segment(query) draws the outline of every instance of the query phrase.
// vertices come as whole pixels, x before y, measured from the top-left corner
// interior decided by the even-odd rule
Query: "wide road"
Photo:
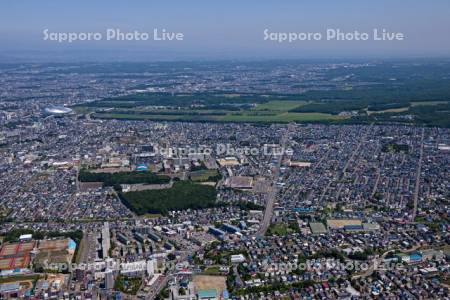
[[[411,221],[414,222],[417,214],[418,201],[420,189],[420,180],[421,172],[423,157],[423,152],[424,146],[423,148],[424,132],[424,128],[422,128],[421,137],[420,151],[420,155],[419,159],[418,166],[416,173],[416,177],[415,188],[413,198],[414,203],[413,204],[413,210],[411,218]]]
[[[264,236],[270,224],[273,213],[273,209],[276,198],[278,191],[277,183],[280,173],[281,165],[283,158],[284,150],[286,146],[287,137],[289,132],[286,130],[283,134],[281,138],[280,145],[282,150],[282,154],[277,156],[277,160],[274,171],[272,179],[272,183],[267,194],[266,203],[263,220],[259,229],[255,234],[256,237],[260,237]]]
[[[153,289],[146,295],[145,299],[147,299],[151,300],[155,299],[158,294],[165,288],[168,283],[170,276],[162,276],[153,284],[155,285],[154,289]]]
[[[145,299],[147,300],[151,300],[155,299],[158,294],[166,287],[169,281],[175,274],[177,272],[174,266],[171,266],[166,275],[158,280],[155,284],[156,285],[152,290],[151,292],[146,295]],[[183,255],[178,259],[174,262],[174,264],[182,262],[186,260],[187,260],[188,256],[192,255],[193,253],[187,251],[183,251]]]

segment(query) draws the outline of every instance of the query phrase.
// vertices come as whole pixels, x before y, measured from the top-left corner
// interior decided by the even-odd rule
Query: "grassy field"
[[[346,117],[323,113],[307,113],[285,112],[273,113],[268,114],[264,110],[261,114],[244,112],[240,113],[230,113],[224,116],[208,115],[196,116],[190,115],[149,115],[127,114],[119,114],[97,113],[93,117],[105,119],[143,120],[166,121],[186,121],[237,122],[262,123],[268,122],[269,123],[305,122],[342,120]]]
[[[93,114],[93,118],[110,119],[136,120],[143,120],[166,121],[213,121],[216,116],[202,115],[155,115],[133,114],[131,112],[126,114],[110,113],[97,113]]]
[[[209,267],[205,269],[202,273],[204,275],[221,275],[220,268],[217,266],[211,266],[213,267]]]
[[[17,276],[12,276],[0,278],[0,284],[10,283],[17,282],[26,282],[38,280],[40,277],[40,275],[15,275]]]
[[[268,229],[267,235],[271,235],[282,236],[286,235],[289,231],[287,226],[283,224],[271,224],[269,228]]]
[[[201,170],[199,171],[195,171],[190,173],[190,179],[195,182],[203,182],[211,180],[214,181],[217,179],[219,174],[217,170]]]
[[[258,105],[252,110],[261,111],[288,111],[292,109],[296,108],[307,103],[306,101],[268,101],[270,102],[260,104],[256,104]]]
[[[288,234],[293,233],[298,231],[298,227],[293,224],[282,224],[279,223],[275,224],[271,224],[268,229],[266,233],[267,236],[284,236]]]
[[[158,218],[162,216],[161,214],[155,214],[147,213],[142,216],[145,218]]]
[[[112,111],[97,111],[91,114],[93,118],[108,119],[137,120],[170,121],[185,121],[208,122],[232,122],[271,123],[301,122],[330,121],[341,120],[345,118],[339,116],[326,113],[314,112],[289,112],[292,110],[308,103],[307,101],[273,100],[265,103],[258,103],[255,107],[242,109],[233,111],[219,109],[196,110],[192,109],[172,110],[169,109],[157,110],[141,107],[130,108]],[[77,107],[76,112],[83,113],[93,112],[95,108]]]
[[[76,254],[75,255],[75,263],[80,263],[82,256],[85,250],[86,244],[86,239],[83,235],[83,237],[80,242],[78,246],[78,249]]]
[[[401,108],[395,108],[389,109],[378,111],[368,111],[366,112],[370,115],[372,114],[385,113],[396,113],[405,112],[409,110],[409,107],[403,107]]]
[[[219,120],[223,121],[232,122],[271,122],[275,123],[296,122],[302,122],[338,120],[344,119],[344,117],[329,114],[321,113],[304,113],[286,112],[273,115],[249,115],[245,114],[233,115],[229,115],[220,117]]]
[[[170,95],[166,93],[159,94],[133,95],[125,97],[108,98],[81,106],[73,107],[77,113],[89,115],[93,118],[131,120],[202,122],[271,123],[287,123],[291,122],[304,123],[353,124],[374,124],[394,123],[417,124],[431,126],[449,127],[448,116],[448,109],[449,101],[444,101],[445,97],[430,99],[415,96],[413,100],[408,101],[408,97],[401,97],[397,95],[398,100],[388,100],[384,91],[372,91],[374,99],[367,93],[360,91],[352,91],[347,101],[345,97],[348,93],[341,91],[326,91],[309,97],[304,94],[292,96],[253,94],[188,94]],[[404,118],[408,114],[412,118]]]

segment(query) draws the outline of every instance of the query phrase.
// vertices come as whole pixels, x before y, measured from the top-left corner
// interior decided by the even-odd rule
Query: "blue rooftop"
[[[312,208],[308,207],[295,207],[297,208],[293,208],[293,211],[301,213],[305,213],[312,212],[313,210]]]
[[[410,260],[421,260],[422,258],[422,254],[420,253],[412,253],[410,256]]]
[[[204,290],[199,290],[197,294],[200,299],[203,298],[207,298],[205,299],[212,298],[216,298],[217,294],[216,290],[214,289],[208,289]]]
[[[77,245],[76,242],[69,238],[68,244],[68,248],[71,250],[75,250]]]
[[[136,168],[136,171],[147,171],[148,169],[148,167],[144,164],[138,164]]]
[[[362,225],[345,225],[344,228],[346,230],[361,230],[363,229]]]
[[[20,284],[18,283],[6,283],[4,284],[0,284],[0,292],[5,292],[14,290],[18,290],[20,288]]]

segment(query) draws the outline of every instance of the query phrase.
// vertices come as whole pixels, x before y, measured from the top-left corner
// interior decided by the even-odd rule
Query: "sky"
[[[450,50],[450,0],[425,1],[421,0],[314,0],[229,0],[225,1],[203,0],[166,0],[162,1],[140,0],[127,1],[99,0],[1,0],[0,5],[0,58],[12,59],[21,56],[68,59],[111,58],[124,60],[235,59],[290,58],[303,58],[426,57],[448,57]],[[79,33],[98,32],[103,35],[100,41],[77,41],[70,43],[43,39],[46,28],[51,33]],[[283,42],[264,40],[266,28],[268,33],[322,33],[322,40]],[[105,41],[106,32],[108,28],[128,32],[138,31],[152,33],[148,41]],[[367,41],[345,41],[326,40],[326,33],[329,29],[352,33],[356,31],[370,35]],[[154,29],[183,34],[183,41],[152,41]],[[404,34],[404,40],[384,41],[373,41],[373,29]]]

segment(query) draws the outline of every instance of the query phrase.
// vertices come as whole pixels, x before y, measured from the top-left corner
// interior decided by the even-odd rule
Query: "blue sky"
[[[360,57],[378,57],[447,56],[450,51],[450,0],[425,1],[421,0],[341,0],[316,1],[286,0],[229,0],[225,1],[203,0],[166,0],[162,1],[136,0],[130,1],[74,0],[1,0],[0,5],[0,52],[28,51],[32,50],[74,53],[110,51],[120,53],[124,56],[144,52],[149,58],[163,56],[169,58],[257,58]],[[185,33],[183,42],[82,42],[60,44],[43,40],[43,30],[48,29],[52,32],[103,32],[108,28],[118,28],[124,31],[130,30],[151,31],[156,28]],[[282,44],[263,40],[263,29],[268,29],[272,32],[323,32],[328,28],[339,28],[345,31],[371,32],[375,28],[404,33],[407,40],[391,42],[309,41]]]

